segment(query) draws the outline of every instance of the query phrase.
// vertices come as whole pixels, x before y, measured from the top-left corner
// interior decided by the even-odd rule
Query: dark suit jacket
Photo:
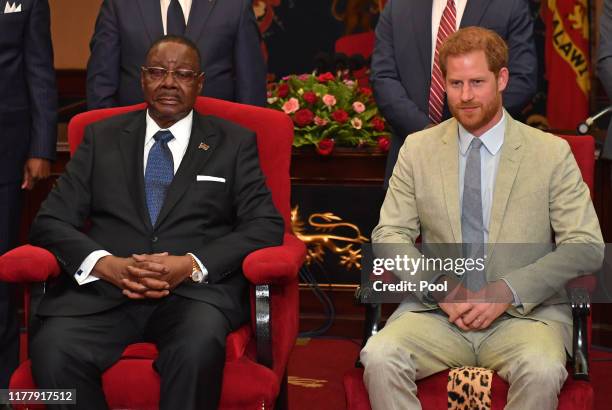
[[[23,164],[26,158],[31,157],[54,159],[56,148],[57,95],[53,65],[53,54],[49,26],[49,8],[47,0],[0,0],[0,183],[21,181],[23,174]],[[4,13],[7,3],[21,5],[21,12]]]
[[[604,87],[609,98],[612,99],[612,0],[604,0],[602,11],[600,18],[599,39],[598,62],[597,67],[598,75]],[[602,153],[602,157],[612,160],[612,118],[609,124],[607,136]],[[611,118],[612,116],[608,114]]]
[[[102,280],[79,286],[73,276],[86,256],[97,249],[104,249],[117,256],[125,257],[135,253],[153,253],[167,251],[174,256],[192,252],[202,261],[209,273],[209,283],[199,285],[186,281],[173,291],[179,295],[207,302],[221,309],[235,326],[248,317],[247,282],[241,272],[241,264],[246,255],[259,248],[279,245],[282,241],[283,221],[274,206],[260,169],[254,133],[222,119],[194,114],[193,129],[187,150],[171,185],[155,226],[150,225],[144,193],[143,151],[145,131],[145,111],[137,111],[95,123],[87,127],[84,139],[58,183],[43,204],[34,222],[30,236],[31,243],[48,249],[55,255],[64,271],[57,282],[49,285],[38,312],[42,315],[79,315],[98,312],[118,305],[127,300],[116,287]],[[196,181],[197,175],[223,177],[227,182]],[[90,223],[87,234],[80,231],[87,219]],[[211,147],[207,150],[197,148],[202,141]]]
[[[260,34],[251,6],[252,0],[193,0],[185,35],[197,45],[201,55],[201,66],[206,75],[202,95],[254,105],[264,106],[266,102],[266,69],[260,46]],[[164,35],[159,0],[104,0],[97,19],[95,31],[90,44],[91,53],[87,69],[87,103],[89,109],[126,105],[142,102],[143,96],[140,81],[141,66],[145,64],[146,53],[155,40]]]
[[[394,133],[387,163],[387,181],[390,176],[401,146],[406,136],[422,129],[430,123],[428,115],[429,92],[431,80],[432,21],[432,0],[389,0],[382,13],[376,28],[376,41],[371,64],[371,81],[376,101],[382,113],[393,129]],[[537,59],[533,34],[533,24],[528,4],[525,0],[468,0],[459,27],[480,26],[494,30],[508,43],[510,80],[504,95],[504,105],[511,114],[519,112],[535,93],[537,84]],[[444,120],[450,117],[449,110],[445,107]]]

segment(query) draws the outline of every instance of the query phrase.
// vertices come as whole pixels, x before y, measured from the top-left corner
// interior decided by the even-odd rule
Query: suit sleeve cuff
[[[208,283],[208,271],[205,266],[204,266],[196,255],[192,253],[187,253],[192,257],[193,257],[200,269],[204,276],[202,284],[203,283]]]
[[[522,305],[517,293],[516,292],[510,284],[509,281],[504,278],[501,278],[501,280],[503,280],[511,291],[513,295],[513,301],[512,305],[515,307],[518,307]]]
[[[83,285],[89,283],[99,280],[99,278],[90,274],[96,264],[102,257],[111,255],[110,253],[104,250],[96,250],[88,255],[83,261],[74,276],[75,279],[79,285]]]

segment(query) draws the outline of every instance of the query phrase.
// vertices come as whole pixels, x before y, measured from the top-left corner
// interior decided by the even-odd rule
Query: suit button
[[[157,236],[153,236],[151,239],[151,240],[153,243],[157,243],[158,242],[158,238]]]

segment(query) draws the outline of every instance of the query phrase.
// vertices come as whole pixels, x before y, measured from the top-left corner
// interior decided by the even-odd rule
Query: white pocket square
[[[17,4],[17,2],[14,2],[12,5],[11,3],[7,1],[7,2],[5,5],[4,14],[15,13],[21,12],[21,4]]]
[[[196,181],[208,181],[225,183],[226,182],[225,178],[211,176],[203,175],[197,175]]]

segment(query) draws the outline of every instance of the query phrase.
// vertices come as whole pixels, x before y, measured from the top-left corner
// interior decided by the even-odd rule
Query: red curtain
[[[546,77],[548,81],[547,108],[548,126],[553,129],[573,129],[588,116],[589,108],[590,74],[588,0],[542,0],[542,16],[546,26],[545,60],[546,68]]]

